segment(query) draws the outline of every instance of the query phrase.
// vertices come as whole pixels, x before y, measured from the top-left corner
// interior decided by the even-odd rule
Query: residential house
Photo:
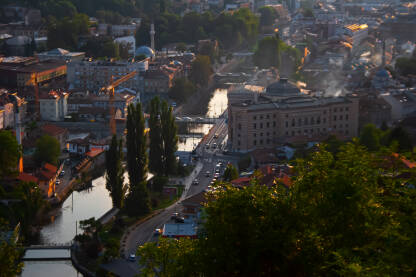
[[[194,219],[192,220],[197,220],[200,216],[201,209],[203,204],[207,202],[207,197],[206,193],[203,191],[199,193],[185,199],[181,202],[183,208],[182,212],[185,218]]]
[[[59,141],[61,148],[61,149],[66,148],[66,142],[68,138],[68,130],[52,124],[44,124],[46,125],[42,125],[41,128],[42,133],[46,134],[55,138]]]
[[[169,89],[173,86],[174,73],[171,73],[165,70],[159,69],[156,70],[148,71],[144,73],[144,90],[142,90],[146,93],[168,93]]]
[[[90,136],[86,136],[82,138],[77,138],[67,141],[68,151],[71,154],[83,155],[89,151],[90,150],[89,137]]]
[[[21,172],[17,178],[18,181],[27,182],[33,182],[37,184],[43,193],[45,198],[52,198],[55,194],[55,185],[56,179],[60,172],[57,167],[52,165],[46,162],[41,168],[37,169],[34,175],[23,172]]]
[[[41,92],[39,96],[40,114],[42,120],[49,121],[62,121],[68,112],[67,105],[67,100],[69,95],[67,92],[59,91],[55,91],[53,90],[48,92],[46,91]]]

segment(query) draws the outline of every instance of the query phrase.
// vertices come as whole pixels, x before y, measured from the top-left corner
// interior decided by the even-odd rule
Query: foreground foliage
[[[225,189],[213,194],[214,201],[209,202],[205,208],[206,218],[197,240],[161,240],[158,245],[151,243],[139,248],[140,261],[145,268],[145,276],[348,276],[411,276],[415,275],[416,257],[414,252],[416,237],[414,231],[416,210],[415,199],[416,193],[412,186],[404,185],[406,181],[398,177],[406,171],[388,163],[387,152],[376,154],[368,152],[356,142],[341,147],[336,156],[322,148],[307,160],[297,160],[297,176],[290,190],[280,185],[270,188],[254,184],[244,189],[237,189],[225,184]],[[407,184],[414,183],[413,178],[409,178]]]

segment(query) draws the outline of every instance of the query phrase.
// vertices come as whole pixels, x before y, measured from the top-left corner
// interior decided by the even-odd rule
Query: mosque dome
[[[147,46],[141,46],[136,49],[135,56],[144,55],[149,58],[151,58],[155,56],[155,54],[154,50]]]

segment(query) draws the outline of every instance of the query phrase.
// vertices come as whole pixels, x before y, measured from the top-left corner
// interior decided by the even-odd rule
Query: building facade
[[[286,143],[302,143],[316,141],[321,141],[333,134],[342,139],[349,139],[358,135],[358,121],[359,99],[354,95],[346,97],[321,98],[304,95],[293,85],[284,80],[280,81],[268,87],[265,93],[260,97],[251,101],[229,104],[229,140],[232,145],[232,150],[239,152],[248,152],[256,149],[273,148]]]
[[[136,70],[137,73],[146,71],[148,68],[148,60],[143,61],[138,62],[116,61],[118,62],[101,61],[90,61],[72,62],[68,63],[67,83],[73,88],[80,88],[95,91],[111,83],[112,78],[114,80]],[[143,86],[143,78],[138,74],[122,84],[122,86],[136,90],[140,90]]]
[[[56,91],[45,92],[41,93],[39,97],[40,113],[41,119],[47,121],[60,121],[64,119],[68,112],[67,105],[68,93],[64,92]]]

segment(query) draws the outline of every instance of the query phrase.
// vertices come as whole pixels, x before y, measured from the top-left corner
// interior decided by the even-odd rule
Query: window
[[[299,129],[297,133],[300,135],[301,133],[301,131]]]
[[[273,118],[276,118],[276,114],[273,114]]]
[[[346,129],[345,134],[348,135],[349,133],[348,129],[347,131]]]
[[[336,125],[335,126],[334,124],[333,129],[336,129]]]
[[[263,115],[260,115],[260,119],[263,119]]]
[[[337,112],[337,108],[334,108],[333,111],[336,112]]]
[[[287,114],[284,116],[287,118],[290,116]]]
[[[261,140],[258,142],[262,145],[263,144],[263,140]]]
[[[273,127],[276,127],[276,121],[273,122]]]
[[[320,117],[318,116],[316,123],[319,124],[320,124]]]
[[[295,119],[292,119],[292,127],[296,126],[295,125]]]
[[[253,135],[255,138],[257,134],[255,133]]]
[[[240,137],[241,137],[241,134],[239,132],[237,136]]]
[[[273,135],[276,135],[276,133],[277,132],[273,131]]]
[[[309,119],[305,117],[304,119],[305,123],[305,125],[308,125],[309,124],[308,120]]]
[[[347,120],[349,119],[349,115],[347,113],[345,116],[346,121]]]
[[[343,112],[343,108],[341,106],[340,111],[341,112]]]
[[[310,133],[312,134],[313,133],[313,129],[310,129]]]
[[[302,121],[300,117],[298,120],[298,126],[301,126],[302,125]]]
[[[324,109],[323,114],[326,114],[326,110],[325,111]]]
[[[292,136],[296,135],[295,134],[294,130],[293,132],[292,130]]]
[[[337,116],[335,114],[333,117],[334,122],[335,121],[337,120]]]
[[[266,142],[266,144],[270,144],[270,139],[267,139]]]
[[[313,117],[311,119],[311,125],[314,125],[315,123],[315,121]]]
[[[349,111],[349,107],[345,107],[345,111]]]
[[[263,123],[260,123],[260,129],[264,128],[263,127]]]
[[[267,129],[268,128],[270,127],[270,123],[268,121],[266,124]]]
[[[256,129],[256,123],[253,124],[253,129]]]
[[[323,118],[323,123],[326,123],[326,118]]]
[[[341,114],[339,117],[339,120],[343,120],[343,116]]]
[[[238,126],[238,130],[241,130],[241,123],[239,123]]]
[[[270,117],[269,113],[268,115],[267,113],[266,118],[269,119]]]
[[[288,122],[286,120],[285,125],[286,129],[288,126]]]
[[[257,145],[257,141],[255,139],[253,142],[253,145]]]
[[[347,124],[345,124],[345,127],[348,128],[350,126]]]
[[[258,118],[255,116],[253,116],[253,120],[256,120]]]
[[[263,133],[260,133],[261,138],[263,135]]]
[[[268,132],[265,134],[268,136],[271,134]]]
[[[238,141],[238,146],[242,145],[241,144],[241,141],[239,139]]]

